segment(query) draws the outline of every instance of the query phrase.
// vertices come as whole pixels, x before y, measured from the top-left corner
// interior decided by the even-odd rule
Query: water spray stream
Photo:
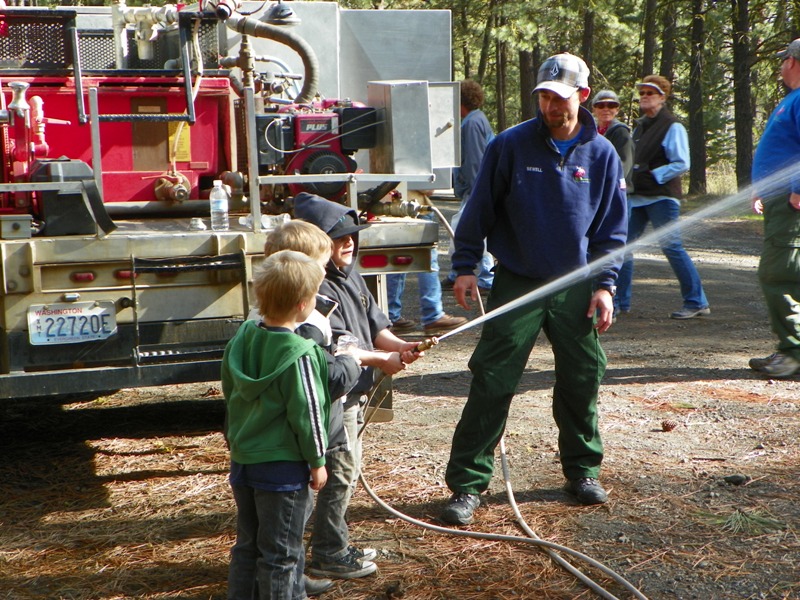
[[[622,247],[544,285],[508,303],[494,309],[438,337],[439,342],[524,305],[540,299],[600,273],[610,262],[614,262],[643,247],[654,243],[680,230],[685,232],[697,227],[705,220],[729,212],[746,203],[748,211],[754,187],[750,186],[739,192],[696,211],[667,226],[659,228]],[[759,188],[788,188],[791,178],[796,175],[797,167],[792,165],[760,183]]]
[[[748,210],[753,190],[748,188],[699,210],[668,226],[659,229],[591,263],[540,287],[457,328],[438,337],[429,338],[417,345],[416,352],[422,352],[436,345],[442,340],[483,323],[493,318],[600,273],[609,262],[614,262],[634,251],[672,234],[679,228],[684,234],[694,228],[698,228],[705,219],[723,214],[737,208],[746,201]],[[510,536],[467,531],[441,527],[415,519],[394,509],[381,500],[370,487],[361,472],[360,479],[369,495],[383,508],[403,520],[426,529],[445,534],[475,538],[532,544],[546,551],[554,561],[576,577],[600,597],[610,600],[618,600],[615,596],[597,584],[558,554],[563,553],[600,570],[621,585],[638,600],[648,600],[636,587],[612,570],[588,556],[564,546],[542,540],[524,521],[515,500],[511,487],[504,442],[501,438],[501,459],[507,492],[516,517],[528,537]],[[788,184],[796,169],[793,165],[761,183],[774,188],[779,187],[788,188]],[[440,211],[433,206],[432,208],[453,238],[453,233]],[[370,420],[369,418],[359,433],[361,435]]]

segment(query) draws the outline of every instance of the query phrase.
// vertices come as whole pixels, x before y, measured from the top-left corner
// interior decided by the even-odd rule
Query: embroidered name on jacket
[[[530,172],[543,173],[543,169],[541,167],[531,166],[526,166],[526,171]]]

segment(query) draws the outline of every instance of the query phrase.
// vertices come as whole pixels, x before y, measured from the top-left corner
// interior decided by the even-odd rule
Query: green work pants
[[[494,452],[504,432],[511,401],[539,333],[543,328],[554,351],[556,381],[553,394],[553,416],[559,430],[558,444],[563,472],[567,479],[598,476],[603,456],[603,447],[598,428],[597,399],[600,381],[605,373],[606,357],[600,345],[593,318],[586,318],[592,292],[592,281],[585,281],[564,290],[526,304],[484,323],[481,338],[469,362],[473,377],[468,398],[453,437],[450,457],[445,476],[448,487],[455,492],[478,494],[487,489],[494,470]],[[499,265],[488,303],[489,311],[521,296],[540,286],[541,282],[518,276]]]
[[[794,210],[788,205],[789,195],[783,195],[765,202],[765,237],[758,272],[759,279],[767,307],[771,328],[778,338],[778,351],[800,361],[800,212]]]

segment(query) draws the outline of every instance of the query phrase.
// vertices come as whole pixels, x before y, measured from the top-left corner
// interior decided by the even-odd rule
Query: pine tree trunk
[[[733,65],[734,91],[734,122],[736,146],[736,155],[735,168],[737,183],[740,188],[746,186],[750,183],[751,171],[754,149],[753,140],[754,110],[751,89],[751,66],[754,60],[750,46],[750,29],[749,0],[732,0]]]
[[[528,120],[534,117],[536,113],[535,99],[533,93],[535,86],[537,73],[534,69],[534,57],[532,51],[520,50],[518,54],[519,60],[520,82],[521,116],[522,121]]]
[[[706,166],[707,158],[706,151],[703,97],[703,72],[704,50],[705,20],[705,0],[693,0],[693,15],[691,31],[691,54],[690,61],[691,67],[689,81],[689,140],[691,160],[689,190],[689,194],[706,194]]]
[[[497,123],[498,131],[502,131],[507,128],[506,91],[507,48],[507,43],[497,39],[496,44],[496,87],[495,94],[497,105]]]
[[[661,22],[662,26],[662,36],[661,59],[659,73],[673,82],[675,73],[674,69],[676,50],[677,14],[675,10],[664,10],[662,16]]]
[[[649,74],[653,74],[654,64],[654,58],[656,43],[656,20],[657,0],[646,0],[644,19],[643,44],[642,64],[640,74],[640,79]]]
[[[488,62],[491,46],[492,31],[495,20],[495,9],[497,0],[490,0],[487,21],[484,30],[483,40],[481,50],[477,78],[478,83],[483,85],[488,66]]]
[[[589,68],[590,76],[590,85],[592,85],[592,80],[591,75],[593,72],[593,46],[595,22],[595,10],[587,9],[584,14],[584,26],[582,39],[581,56]]]

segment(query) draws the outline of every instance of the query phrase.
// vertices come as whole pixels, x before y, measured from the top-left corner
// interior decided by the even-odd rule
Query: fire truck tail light
[[[130,280],[132,276],[135,278],[138,276],[138,273],[134,273],[130,270],[125,270],[121,269],[114,272],[114,276],[118,279],[123,280]]]
[[[393,265],[400,266],[407,266],[412,264],[414,260],[412,256],[408,255],[398,255],[393,257],[391,261]]]
[[[75,272],[71,273],[70,278],[73,282],[82,283],[91,282],[95,280],[95,273],[90,271],[88,272]]]
[[[381,268],[385,267],[389,264],[388,255],[367,255],[360,258],[361,267],[366,269],[377,268]]]

